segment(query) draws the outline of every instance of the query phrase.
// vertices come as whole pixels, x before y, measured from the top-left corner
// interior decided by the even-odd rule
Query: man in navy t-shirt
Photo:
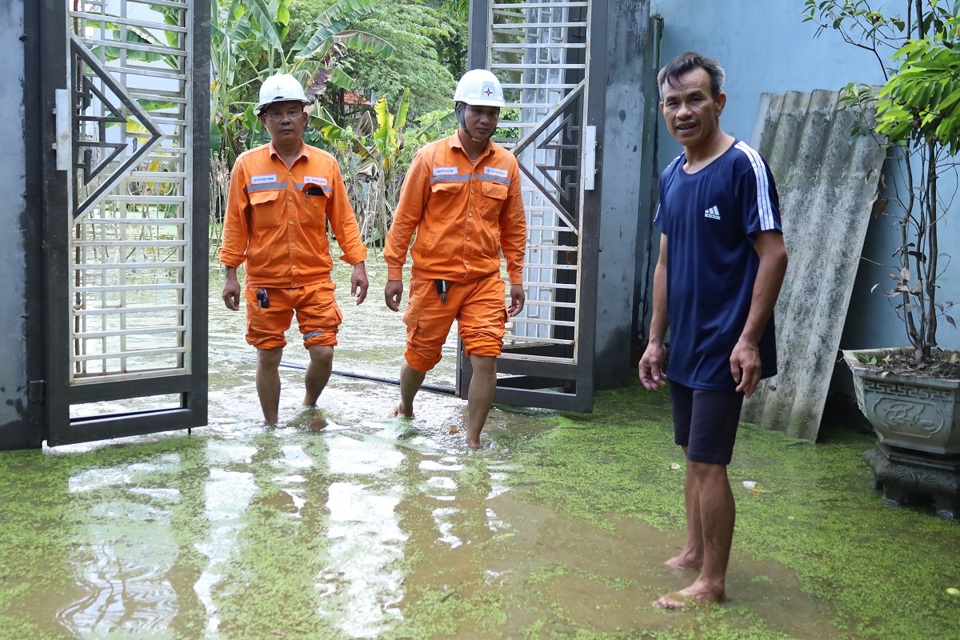
[[[659,389],[669,378],[676,443],[683,448],[687,461],[685,492],[687,527],[684,549],[665,563],[675,568],[697,570],[700,574],[690,586],[659,598],[658,605],[668,608],[682,608],[688,599],[716,602],[726,601],[725,578],[734,529],[735,509],[726,469],[731,459],[743,398],[752,395],[761,379],[777,373],[773,312],[787,266],[777,194],[772,175],[761,156],[745,143],[723,132],[718,123],[727,98],[722,91],[724,73],[716,60],[690,51],[671,60],[658,74],[662,111],[667,128],[685,151],[664,170],[660,182],[660,205],[654,221],[662,233],[653,289],[654,302],[647,346],[639,364],[639,377],[646,389]],[[670,351],[665,373],[662,369],[667,353],[663,343],[669,327]]]

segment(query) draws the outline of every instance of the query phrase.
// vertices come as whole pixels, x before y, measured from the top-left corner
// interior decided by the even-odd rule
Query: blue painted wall
[[[717,58],[726,71],[727,105],[720,122],[726,132],[749,141],[761,92],[839,90],[850,82],[881,84],[884,80],[878,62],[870,53],[844,43],[837,32],[826,31],[816,38],[816,25],[803,22],[803,0],[738,0],[725,2],[697,0],[652,0],[651,13],[663,16],[662,63],[687,50],[696,50]],[[871,222],[843,336],[842,349],[905,345],[906,337],[901,324],[883,292],[888,288],[891,256],[899,241],[893,221],[878,219]],[[940,301],[960,301],[960,195],[940,230],[940,251],[956,254],[941,279]],[[663,168],[681,149],[667,132],[660,119],[658,167]],[[960,349],[960,332],[941,320],[938,336],[941,348]],[[903,13],[904,1],[876,2],[878,8]],[[951,178],[941,191],[956,189],[956,180]],[[960,309],[953,315],[960,322]],[[815,274],[828,279],[831,274]],[[879,282],[876,292],[869,290]]]

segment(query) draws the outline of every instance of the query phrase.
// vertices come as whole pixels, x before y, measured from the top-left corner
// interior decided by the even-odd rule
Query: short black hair
[[[716,59],[706,56],[694,51],[688,51],[677,56],[668,62],[659,72],[657,77],[658,89],[662,97],[664,83],[672,87],[674,81],[678,80],[680,76],[699,68],[706,71],[710,79],[711,96],[716,100],[722,92],[725,76],[725,72]]]

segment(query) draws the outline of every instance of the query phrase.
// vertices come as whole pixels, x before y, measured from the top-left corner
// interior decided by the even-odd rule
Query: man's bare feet
[[[324,429],[328,423],[322,411],[314,405],[303,405],[298,413],[289,421],[288,426],[299,428],[305,428],[311,431],[320,431]]]
[[[479,440],[480,439],[472,440],[468,438],[466,440],[466,444],[470,447],[474,449],[478,449],[482,448],[482,446]]]
[[[725,603],[727,599],[723,585],[710,586],[698,580],[684,589],[666,594],[657,600],[656,605],[662,608],[673,610],[687,608],[700,603]]]
[[[320,431],[327,427],[328,423],[326,419],[321,414],[311,420],[308,424],[308,429],[311,431]]]
[[[403,404],[401,402],[395,409],[393,413],[393,417],[411,418],[415,417],[412,409],[408,411],[405,409]]]
[[[703,562],[702,556],[699,557],[693,554],[682,552],[664,562],[666,565],[676,569],[687,570],[701,570]]]

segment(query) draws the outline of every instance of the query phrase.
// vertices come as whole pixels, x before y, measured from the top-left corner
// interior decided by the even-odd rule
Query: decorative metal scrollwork
[[[73,216],[76,220],[85,214],[106,194],[125,178],[136,164],[156,146],[163,136],[163,132],[147,113],[80,40],[74,35],[71,39],[71,50],[73,57],[73,89],[75,111],[73,120],[74,160],[77,187],[74,191]],[[107,139],[107,130],[112,125],[123,125],[132,119],[146,131],[146,141],[133,150],[128,140],[112,141]],[[122,157],[122,162],[115,164]]]
[[[535,150],[553,151],[546,156],[559,159],[549,164],[534,160],[536,174],[521,161],[520,169],[556,209],[560,215],[572,229],[578,229],[580,178],[582,100],[585,82],[581,82],[568,93],[547,119],[543,121],[512,150],[518,157],[531,146]]]

